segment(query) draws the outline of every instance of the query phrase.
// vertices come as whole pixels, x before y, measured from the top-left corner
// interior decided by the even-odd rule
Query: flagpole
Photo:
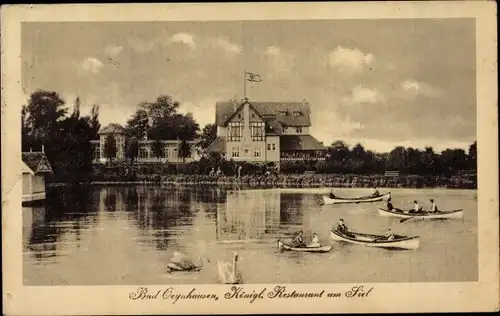
[[[245,67],[244,72],[244,97],[243,95],[244,99],[247,97],[246,92],[247,94],[246,89],[247,87],[246,88],[247,83],[246,85],[247,80],[246,79],[247,71]]]

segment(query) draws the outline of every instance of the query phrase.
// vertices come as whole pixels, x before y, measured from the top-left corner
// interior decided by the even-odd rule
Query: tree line
[[[22,152],[39,151],[43,148],[54,170],[55,181],[76,182],[88,181],[92,173],[92,165],[94,154],[91,141],[99,139],[99,133],[101,126],[99,119],[99,104],[93,105],[90,116],[80,116],[80,97],[75,98],[72,111],[58,93],[54,91],[37,90],[30,95],[27,104],[22,106],[21,119]],[[184,159],[190,155],[193,149],[189,145],[188,140],[197,139],[200,130],[198,124],[190,114],[179,114],[180,103],[174,100],[169,96],[162,95],[152,102],[141,102],[136,111],[127,122],[125,129],[125,156],[132,161],[139,155],[139,140],[146,138],[152,140],[151,150],[154,157],[159,157],[163,155],[164,145],[160,140],[180,140],[179,156]],[[115,138],[107,136],[105,140],[103,155],[111,160],[117,155],[117,146]]]
[[[313,170],[322,173],[341,173],[364,174],[382,174],[386,171],[397,171],[401,174],[428,175],[456,175],[462,173],[475,174],[477,169],[477,141],[474,141],[469,147],[467,152],[463,149],[446,149],[437,154],[432,147],[427,147],[423,150],[410,147],[399,146],[387,153],[377,153],[366,149],[359,143],[350,148],[344,141],[334,141],[327,149],[325,161],[312,161],[297,163],[283,163],[281,168],[283,172],[298,173],[308,170]]]

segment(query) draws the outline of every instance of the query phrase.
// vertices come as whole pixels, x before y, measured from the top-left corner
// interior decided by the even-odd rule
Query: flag
[[[246,76],[247,76],[246,80],[252,82],[260,82],[262,81],[260,75],[249,72],[246,72]]]

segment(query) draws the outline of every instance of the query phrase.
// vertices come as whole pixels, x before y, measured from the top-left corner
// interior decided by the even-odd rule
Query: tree
[[[98,104],[94,104],[91,111],[90,122],[91,127],[93,136],[92,140],[93,139],[98,139],[98,133],[100,129],[101,125],[100,126],[99,116],[100,108]]]
[[[78,96],[75,100],[73,112],[72,116],[73,116],[78,119],[80,116],[80,110],[81,102],[79,97]]]
[[[127,122],[126,127],[126,132],[128,137],[135,137],[138,139],[144,139],[147,134],[148,128],[149,128],[148,123],[148,114],[145,109],[139,108],[141,109],[137,110]]]
[[[207,149],[217,137],[217,126],[214,124],[207,124],[203,129],[200,136],[200,140],[198,142],[198,147],[203,150]]]
[[[50,142],[60,134],[60,123],[65,117],[67,111],[64,107],[65,104],[57,92],[38,90],[31,94],[29,102],[25,109],[26,127],[30,134],[38,144],[43,144],[50,145]]]
[[[152,144],[151,143],[151,148],[152,154],[155,158],[160,159],[163,155],[164,151],[164,147],[163,143],[159,140],[154,140]]]
[[[413,174],[421,174],[425,172],[425,170],[422,170],[421,159],[422,153],[420,150],[410,147],[406,149],[407,165],[408,170],[407,168],[408,173]]]
[[[191,153],[191,147],[189,143],[184,139],[182,139],[179,148],[179,157],[183,159],[183,163],[185,163],[186,159],[186,158],[190,157]]]
[[[104,146],[104,154],[105,158],[109,159],[110,163],[116,156],[117,152],[116,141],[115,137],[111,134],[110,134],[106,136]]]
[[[327,165],[326,169],[332,172],[341,172],[346,170],[348,166],[349,153],[349,149],[347,145],[342,141],[335,141],[327,150]]]
[[[366,153],[365,149],[362,145],[358,143],[352,149],[350,153],[350,159],[352,171],[357,172],[363,172],[364,164]]]
[[[406,171],[406,150],[403,146],[399,146],[395,148],[389,153],[387,163],[387,167],[389,170]]]
[[[434,151],[432,147],[425,147],[425,150],[421,153],[420,157],[420,161],[422,168],[422,173],[426,173],[435,174],[438,170],[438,161],[437,163],[438,158]]]
[[[127,141],[125,153],[126,158],[130,159],[132,162],[138,157],[139,151],[139,143],[138,139],[134,136],[132,137],[130,137]]]
[[[453,174],[460,170],[464,170],[466,166],[466,152],[462,149],[447,149],[441,152],[441,160],[443,171],[449,174]]]
[[[468,168],[471,170],[477,170],[477,141],[474,141],[469,147],[467,158],[468,164]]]
[[[161,95],[153,102],[144,102],[140,103],[136,112],[127,122],[127,132],[128,136],[135,136],[140,139],[147,135],[148,139],[158,140],[191,139],[195,139],[199,131],[199,126],[190,113],[185,115],[178,113],[180,103],[174,100],[169,96]]]

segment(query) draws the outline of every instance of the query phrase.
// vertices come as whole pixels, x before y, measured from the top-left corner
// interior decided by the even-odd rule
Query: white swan
[[[166,264],[167,272],[180,271],[199,271],[202,269],[205,259],[210,264],[210,260],[204,257],[200,256],[198,259],[199,263],[195,264],[188,256],[180,252],[175,252],[170,260],[170,262]]]
[[[219,281],[224,284],[239,284],[243,283],[241,274],[237,268],[238,253],[234,251],[232,263],[225,261],[217,260],[218,266]]]

